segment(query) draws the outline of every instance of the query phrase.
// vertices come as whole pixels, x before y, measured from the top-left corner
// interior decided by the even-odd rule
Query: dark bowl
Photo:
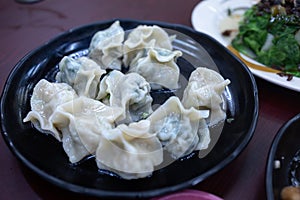
[[[283,125],[278,132],[273,140],[271,148],[269,154],[267,166],[266,171],[266,186],[267,196],[268,200],[281,199],[280,194],[282,189],[287,186],[296,186],[295,184],[298,180],[298,185],[300,182],[300,168],[295,165],[300,165],[300,162],[294,164],[293,160],[296,156],[296,155],[300,156],[300,114],[298,114]],[[276,161],[279,165],[278,167],[274,167]],[[293,171],[295,173],[293,176]]]
[[[156,196],[190,187],[197,184],[223,168],[239,155],[249,142],[254,132],[258,116],[258,97],[256,83],[248,68],[219,43],[209,36],[184,26],[159,22],[127,20],[120,20],[122,27],[126,30],[130,30],[141,24],[148,25],[158,25],[172,32],[179,32],[186,37],[179,36],[174,42],[175,48],[182,49],[187,55],[186,59],[179,60],[179,66],[187,79],[190,73],[189,67],[191,66],[190,60],[196,60],[199,65],[217,69],[223,77],[231,80],[231,84],[227,88],[225,92],[225,101],[227,105],[227,115],[231,120],[225,122],[221,135],[215,146],[207,155],[200,159],[196,154],[192,154],[189,158],[176,161],[166,167],[155,171],[151,177],[135,180],[125,180],[107,175],[99,172],[93,160],[89,160],[78,165],[71,165],[64,152],[61,144],[49,136],[41,134],[28,123],[22,123],[23,119],[30,110],[30,98],[35,85],[42,77],[53,82],[57,69],[57,65],[64,55],[79,54],[86,51],[92,37],[95,32],[109,27],[116,20],[112,20],[88,25],[74,29],[60,35],[27,55],[18,62],[8,77],[1,99],[1,126],[3,138],[10,149],[21,163],[49,182],[64,189],[78,193],[101,197],[126,197],[131,198]]]

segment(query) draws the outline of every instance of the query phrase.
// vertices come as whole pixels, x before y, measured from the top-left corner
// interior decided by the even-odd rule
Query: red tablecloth
[[[14,66],[25,54],[46,42],[57,35],[69,29],[97,21],[115,18],[123,18],[145,20],[157,20],[191,26],[190,18],[193,8],[200,1],[196,0],[84,0],[46,0],[36,4],[26,5],[16,3],[12,0],[0,0],[0,9],[0,91],[2,91],[5,81],[10,71]],[[265,170],[269,148],[274,137],[279,128],[289,119],[300,112],[300,94],[277,86],[260,79],[256,77],[259,93],[260,109],[257,127],[253,138],[247,147],[236,160],[219,172],[193,188],[209,192],[228,200],[237,200],[246,199],[251,200],[266,199],[265,188]],[[40,179],[22,167],[7,147],[1,136],[0,139],[0,199],[80,199],[80,196],[57,188]]]

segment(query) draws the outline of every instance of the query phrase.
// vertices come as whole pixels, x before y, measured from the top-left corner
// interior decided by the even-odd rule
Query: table
[[[0,78],[0,92],[10,71],[14,66],[25,54],[43,44],[57,35],[72,28],[102,20],[117,18],[122,18],[144,20],[157,20],[191,26],[190,18],[192,10],[199,0],[190,0],[186,1],[178,0],[76,0],[69,1],[55,0],[46,0],[39,3],[26,5],[16,3],[12,0],[0,0],[0,65],[1,69]],[[260,109],[257,127],[252,139],[240,156],[222,170],[192,188],[209,192],[228,200],[253,199],[266,199],[265,186],[265,169],[269,148],[276,133],[285,122],[300,112],[300,97],[299,93],[274,85],[256,77],[259,94]],[[0,199],[81,199],[82,196],[65,191],[49,184],[21,166],[9,150],[1,136],[0,141]],[[90,196],[85,199],[95,199]]]

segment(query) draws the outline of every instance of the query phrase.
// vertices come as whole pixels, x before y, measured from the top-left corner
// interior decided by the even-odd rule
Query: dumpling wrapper
[[[53,114],[58,106],[62,104],[72,100],[77,97],[76,92],[72,88],[72,87],[65,83],[51,83],[44,79],[41,79],[36,85],[33,90],[33,93],[30,102],[31,110],[23,120],[25,122],[31,121],[36,129],[43,133],[49,134],[56,138],[57,140],[61,141],[62,135],[53,124],[52,114]]]
[[[79,96],[84,96],[89,97],[94,99],[99,91],[99,87],[100,77],[107,72],[99,67],[100,66],[92,60],[87,57],[81,57],[77,59],[74,59],[66,55],[59,63],[59,71],[56,76],[56,80],[59,82],[63,82],[69,84],[76,91]]]
[[[158,139],[155,135],[149,133],[150,123],[148,120],[140,120],[142,121],[130,123],[128,126],[124,124],[119,125],[114,129],[108,131],[104,131],[103,136],[100,140],[99,145],[96,152],[96,160],[98,168],[112,171],[120,176],[125,179],[132,179],[143,178],[151,175],[154,170],[154,167],[162,163],[163,159],[163,153],[162,149],[161,144]]]
[[[92,38],[89,48],[89,52],[88,56],[101,66],[104,69],[112,69],[121,70],[121,67],[122,63],[121,58],[123,55],[123,43],[125,35],[125,33],[123,29],[120,25],[120,21],[116,21],[108,28],[104,30],[98,31]]]
[[[149,49],[152,48],[160,48],[164,49],[171,50],[173,49],[172,42],[175,38],[175,36],[169,36],[167,32],[162,28],[158,26],[154,25],[155,26],[140,25],[131,31],[128,36],[124,43],[123,49],[124,53],[123,62],[126,68],[134,64],[139,58],[144,57],[146,56]]]
[[[230,80],[226,79],[226,81],[220,74],[213,70],[207,68],[201,67],[197,67],[192,73],[189,79],[188,85],[185,89],[183,94],[182,103],[184,107],[189,108],[193,107],[197,109],[210,109],[210,115],[208,121],[210,126],[212,126],[226,119],[226,114],[222,108],[223,99],[222,98],[222,94],[226,86],[230,84]]]
[[[193,108],[188,109],[184,108],[180,101],[178,97],[172,96],[163,104],[148,117],[151,122],[150,132],[156,135],[159,139],[163,145],[165,150],[167,150],[174,159],[180,158],[189,154],[195,150],[200,150],[201,148],[205,148],[210,139],[209,136],[209,132],[204,133],[205,135],[198,134],[199,125],[200,121],[209,116],[209,110],[197,110]]]
[[[97,98],[105,103],[110,106],[123,108],[123,114],[118,120],[117,124],[123,123],[127,123],[139,121],[147,116],[152,113],[152,109],[151,105],[153,100],[150,94],[150,85],[143,77],[136,73],[132,73],[124,74],[118,71],[114,70],[102,79],[100,83],[100,90]]]
[[[62,139],[64,149],[69,158],[70,162],[75,163],[81,160],[86,156],[91,154],[95,154],[100,138],[100,136],[104,130],[109,130],[114,128],[114,123],[117,118],[121,115],[122,111],[120,108],[110,107],[96,100],[81,96],[58,107],[53,114],[52,119],[53,123],[58,130],[60,130],[63,136]]]
[[[130,66],[129,72],[135,72],[139,74],[144,77],[146,81],[150,83],[152,89],[161,89],[161,87],[170,89],[174,89],[178,88],[178,84],[180,72],[178,65],[176,63],[177,58],[182,55],[182,51],[171,51],[166,49],[156,48],[150,48],[146,56],[138,59],[135,63]]]

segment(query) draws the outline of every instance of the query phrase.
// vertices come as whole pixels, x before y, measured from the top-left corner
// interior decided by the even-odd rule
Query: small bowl
[[[223,199],[215,195],[202,191],[195,190],[189,189],[188,189],[186,190],[172,194],[166,195],[164,196],[151,199],[152,200],[189,200],[221,200]]]
[[[266,174],[266,182],[267,200],[279,200],[281,191],[285,186],[289,186],[294,185],[295,187],[295,182],[300,181],[299,172],[300,168],[293,168],[293,160],[300,151],[300,114],[298,114],[283,125],[278,132],[273,140],[268,159],[267,163]],[[291,173],[296,172],[296,177]]]

